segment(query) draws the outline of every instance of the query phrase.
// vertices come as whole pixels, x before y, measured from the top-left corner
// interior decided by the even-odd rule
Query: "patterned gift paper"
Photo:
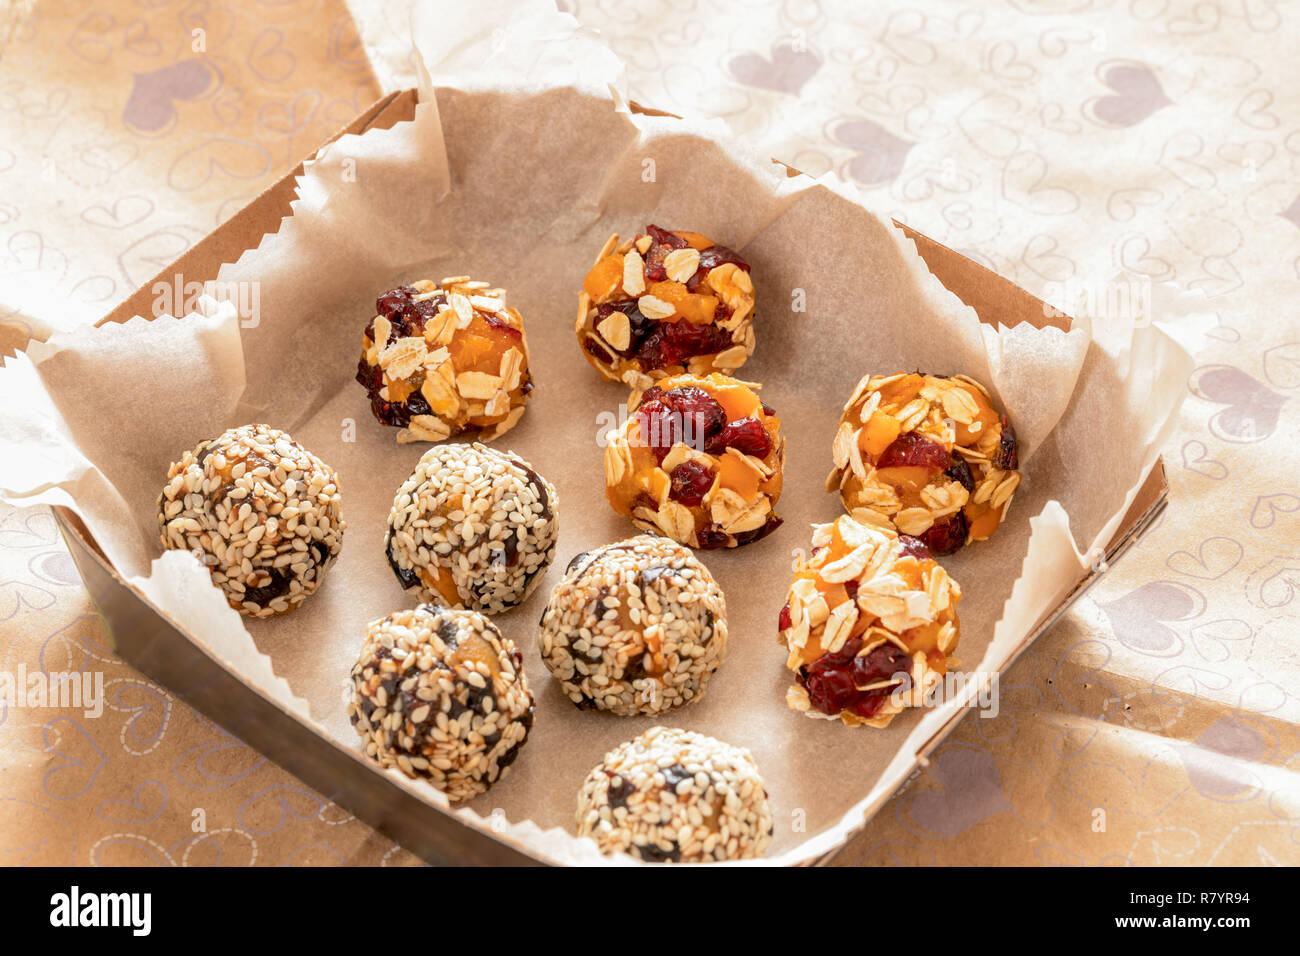
[[[1168,281],[1208,297],[1179,432],[1165,449],[1172,504],[1154,530],[1003,677],[997,717],[968,716],[921,772],[836,859],[845,864],[1171,864],[1300,862],[1296,651],[1300,601],[1300,509],[1293,397],[1300,393],[1300,118],[1294,57],[1279,37],[1296,35],[1298,13],[1282,4],[1196,0],[1023,0],[896,4],[571,0],[561,4],[624,58],[634,99],[678,113],[721,117],[770,154],[813,174],[832,171],[859,185],[872,203],[1066,309],[1104,321],[1148,316],[1154,284]],[[361,1],[307,3],[48,3],[14,28],[0,55],[0,345],[93,320],[282,174],[381,91],[413,83],[404,4]],[[4,510],[0,525],[0,674],[78,672],[103,681],[103,713],[56,707],[0,709],[0,860],[9,863],[410,863],[416,861],[116,660],[47,514]],[[1078,462],[1106,480],[1106,462]]]

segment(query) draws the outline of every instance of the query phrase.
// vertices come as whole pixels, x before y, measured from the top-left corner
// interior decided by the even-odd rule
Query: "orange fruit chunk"
[[[675,230],[671,233],[682,239],[686,240],[689,246],[699,251],[703,251],[716,245],[712,240],[695,232]]]
[[[706,324],[712,322],[718,305],[717,296],[690,293],[683,283],[672,281],[651,282],[648,293],[673,306],[677,314],[693,324]]]
[[[920,374],[910,373],[879,388],[882,404],[905,404],[915,398],[924,384],[924,379]]]
[[[974,541],[986,540],[997,528],[1001,519],[1001,510],[989,509],[986,504],[968,504],[964,509],[969,522],[969,538]]]
[[[722,486],[733,490],[748,502],[756,499],[759,491],[760,476],[743,461],[732,454],[722,454],[718,460],[718,473]]]
[[[759,417],[761,410],[761,401],[754,391],[744,386],[737,385],[713,389],[711,391],[712,396],[722,407],[726,415],[726,420],[730,422],[752,416]]]
[[[927,485],[933,473],[931,469],[920,466],[896,466],[876,470],[876,476],[879,482],[892,486],[896,489],[905,506],[915,506],[919,501],[920,491]]]
[[[610,294],[611,288],[616,289],[620,286],[623,275],[623,255],[611,254],[601,259],[589,272],[584,280],[583,286],[584,290],[592,300],[600,299]]]
[[[894,441],[900,433],[900,423],[891,416],[874,411],[871,417],[859,433],[859,449],[874,462]]]

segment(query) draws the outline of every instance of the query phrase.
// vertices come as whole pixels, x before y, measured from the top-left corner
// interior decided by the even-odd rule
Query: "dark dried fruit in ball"
[[[998,448],[994,454],[992,462],[995,467],[1006,470],[1016,470],[1018,466],[1018,444],[1015,431],[1009,422],[1005,415],[1000,417],[1001,434]]]
[[[919,560],[932,559],[933,555],[925,543],[918,538],[908,535],[900,535],[901,555],[915,558]]]
[[[954,553],[965,544],[969,526],[968,521],[963,511],[959,511],[938,521],[919,537],[933,555],[946,555]]]
[[[970,467],[966,460],[958,454],[954,453],[951,457],[949,465],[945,473],[948,477],[958,482],[969,492],[973,492],[975,488],[974,478]]]
[[[656,321],[636,350],[636,356],[645,371],[651,371],[683,364],[689,359],[699,355],[716,354],[732,347],[732,334],[726,330],[707,324],[697,324],[681,320],[676,322]]]
[[[925,438],[914,432],[908,432],[900,436],[883,451],[875,464],[879,468],[910,466],[927,468],[937,472],[944,470],[949,466],[951,455],[944,446]]]
[[[691,507],[699,505],[713,484],[714,472],[712,468],[697,459],[692,459],[679,464],[670,474],[671,488],[668,497],[686,506]]]
[[[770,452],[773,444],[770,434],[758,418],[751,416],[725,424],[706,444],[706,451],[711,454],[721,454],[729,447],[759,459],[765,459]]]

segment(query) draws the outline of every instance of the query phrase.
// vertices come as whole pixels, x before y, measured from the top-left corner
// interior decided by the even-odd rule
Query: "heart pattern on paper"
[[[834,124],[829,134],[835,142],[854,150],[858,154],[846,164],[845,171],[847,176],[867,186],[892,181],[903,168],[908,153],[915,144],[897,136],[881,125],[869,119],[854,119]]]
[[[1143,121],[1156,111],[1172,104],[1152,70],[1144,64],[1127,61],[1119,61],[1101,65],[1098,73],[1099,80],[1114,92],[1089,100],[1084,111],[1103,124],[1116,127],[1131,127]]]
[[[748,86],[798,95],[805,83],[818,71],[822,64],[822,58],[814,51],[789,39],[778,41],[772,45],[769,58],[755,52],[746,52],[735,56],[729,61],[728,70],[737,81]]]
[[[1168,581],[1154,581],[1143,585],[1113,601],[1099,604],[1107,619],[1115,636],[1125,645],[1138,651],[1164,656],[1182,649],[1182,638],[1167,624],[1189,620],[1198,616],[1205,608],[1205,599],[1198,591],[1185,585]]]
[[[1194,395],[1212,403],[1229,406],[1210,417],[1209,428],[1215,436],[1229,442],[1246,443],[1261,441],[1272,435],[1277,427],[1280,413],[1289,398],[1268,388],[1240,369],[1226,365],[1211,365],[1195,369],[1188,385]]]
[[[1166,561],[1167,566],[1178,573],[1204,580],[1214,580],[1226,574],[1239,564],[1244,553],[1241,544],[1233,539],[1222,536],[1215,536],[1206,539],[1200,544],[1195,555],[1185,550],[1179,550],[1169,555]]]
[[[928,835],[950,838],[960,834],[988,818],[1013,809],[1004,791],[996,760],[986,751],[963,745],[944,746],[932,759],[929,773],[939,788],[922,790],[904,799],[902,811],[911,828]]]
[[[207,60],[191,59],[181,61],[153,71],[135,74],[133,88],[122,113],[122,121],[129,129],[145,133],[158,133],[169,128],[177,119],[176,101],[193,101],[208,95],[220,81],[215,69]]]

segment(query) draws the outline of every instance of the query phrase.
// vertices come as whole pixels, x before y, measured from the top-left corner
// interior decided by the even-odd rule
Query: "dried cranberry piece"
[[[687,359],[699,355],[716,354],[732,346],[731,333],[713,325],[692,323],[681,320],[676,322],[656,322],[636,348],[636,355],[645,371],[651,371],[671,366],[684,364]]]
[[[637,413],[641,421],[641,436],[655,451],[661,461],[675,443],[681,441],[700,451],[725,422],[725,412],[717,401],[704,390],[694,385],[668,390],[641,404]]]
[[[952,454],[949,465],[945,472],[947,476],[957,481],[969,492],[973,492],[975,488],[974,477],[969,465],[964,458],[957,454]]]
[[[824,714],[837,714],[856,701],[860,695],[848,670],[841,668],[808,675],[803,681],[813,707]]]
[[[730,542],[730,536],[724,532],[715,524],[711,524],[703,528],[697,529],[696,534],[699,550],[711,550],[725,548]]]
[[[660,399],[682,417],[684,421],[689,418],[695,435],[700,439],[706,439],[716,434],[726,423],[726,414],[720,403],[704,390],[696,386],[684,386],[665,391]]]
[[[1000,417],[1001,429],[1001,435],[998,449],[994,454],[992,461],[993,465],[1003,470],[1016,470],[1018,466],[1018,444],[1015,431],[1004,414]]]
[[[708,249],[701,252],[699,265],[696,272],[687,283],[688,291],[695,292],[698,286],[712,269],[724,263],[730,262],[735,264],[744,271],[750,272],[750,265],[737,253],[728,247],[716,244]]]
[[[735,535],[737,546],[743,546],[763,538],[775,531],[783,524],[783,519],[774,513],[769,513],[765,524],[757,529],[740,533]]]
[[[899,535],[902,556],[909,556],[919,560],[932,559],[933,555],[924,542],[917,538],[909,535]]]
[[[683,462],[670,473],[671,487],[669,498],[689,507],[698,506],[702,501],[704,496],[713,484],[714,470],[696,458]]]
[[[605,364],[612,365],[613,361],[613,357],[592,337],[587,337],[584,341],[583,346],[584,350],[599,361]]]
[[[409,286],[401,286],[385,293],[376,299],[376,312],[391,320],[395,316],[401,314],[411,303],[415,290]]]
[[[855,579],[849,578],[851,579],[846,580],[843,585],[850,600],[855,600],[860,587],[859,582]]]
[[[676,249],[685,248],[688,244],[686,240],[654,225],[648,225],[646,231],[653,241],[645,256],[645,268],[646,278],[652,281],[662,281],[668,279],[664,261],[665,257]]]
[[[900,671],[910,670],[910,656],[896,645],[887,641],[865,655],[854,657],[851,667],[855,683],[860,687],[888,679]]]
[[[636,413],[639,424],[640,439],[653,450],[660,461],[664,458],[677,440],[679,433],[679,419],[665,403],[657,399],[643,404]]]
[[[772,439],[766,428],[756,417],[751,416],[725,424],[708,442],[705,449],[710,454],[722,454],[729,446],[743,453],[764,460],[772,449]]]
[[[959,511],[937,522],[919,537],[921,541],[935,555],[951,555],[965,544],[969,525],[964,512]]]
[[[911,431],[900,436],[884,450],[876,463],[878,468],[884,468],[902,466],[918,466],[940,471],[949,467],[951,454],[941,445]]]
[[[487,313],[483,315],[486,323],[491,327],[505,332],[522,341],[522,332],[497,316],[495,313]]]
[[[657,399],[663,394],[663,389],[658,386],[651,386],[643,391],[638,402],[638,409],[649,401]]]
[[[778,631],[784,631],[788,629],[792,626],[792,618],[789,604],[787,602],[782,608],[779,615],[778,624]]]

